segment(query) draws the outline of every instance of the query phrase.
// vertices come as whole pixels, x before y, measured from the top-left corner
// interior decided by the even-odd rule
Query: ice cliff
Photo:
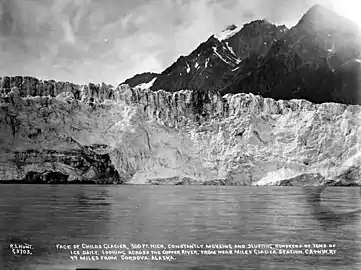
[[[303,185],[349,185],[360,184],[361,144],[361,106],[330,103],[316,104],[303,100],[278,101],[251,94],[228,94],[222,97],[218,94],[185,90],[171,93],[160,90],[156,91],[144,90],[123,85],[116,87],[108,85],[79,85],[49,81],[43,81],[28,77],[5,77],[0,80],[0,180],[22,181],[26,182],[113,183],[189,184],[252,185],[282,184],[294,185],[297,178]]]

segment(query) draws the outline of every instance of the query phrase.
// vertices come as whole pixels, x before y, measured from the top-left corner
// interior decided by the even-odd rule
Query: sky
[[[230,24],[242,25],[256,19],[266,19],[277,24],[295,25],[305,12],[316,3],[327,5],[329,1],[325,0],[0,0],[0,77],[9,76],[32,76],[42,79],[51,79],[82,84],[91,82],[117,85],[133,75],[143,72],[160,72],[175,61],[181,55],[187,55],[210,36],[221,31]]]

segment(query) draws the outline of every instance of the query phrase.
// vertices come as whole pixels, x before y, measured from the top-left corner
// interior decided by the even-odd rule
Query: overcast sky
[[[265,18],[277,24],[295,25],[305,11],[315,3],[327,3],[327,0],[0,0],[0,76],[28,75],[40,78],[70,81],[77,83],[104,82],[116,85],[125,79],[139,73],[147,71],[160,72],[174,61],[181,55],[187,55],[211,35],[220,31],[230,24],[242,25],[252,20]]]

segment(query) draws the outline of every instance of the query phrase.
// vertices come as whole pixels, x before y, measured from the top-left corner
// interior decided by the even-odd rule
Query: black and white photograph
[[[0,270],[361,270],[361,0],[0,0]]]

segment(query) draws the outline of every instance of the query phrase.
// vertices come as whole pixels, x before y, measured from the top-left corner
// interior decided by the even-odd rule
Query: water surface
[[[306,199],[307,190],[301,188],[283,187],[224,187],[202,186],[130,186],[2,185],[0,192],[0,263],[7,269],[34,269],[38,270],[63,269],[73,269],[80,267],[122,269],[203,269],[238,269],[361,269],[361,220],[340,226],[325,228],[312,216],[312,210]],[[68,252],[56,250],[56,244],[82,244],[80,243],[95,244],[113,243],[122,244],[215,244],[260,244],[277,243],[281,244],[326,243],[336,243],[337,254],[333,256],[278,255],[264,256],[255,255],[203,256],[177,256],[175,261],[140,261],[133,262],[125,261],[70,261]],[[340,210],[354,208],[360,205],[357,188],[329,188],[323,195],[325,204]],[[30,243],[35,248],[32,256],[14,256],[8,246],[15,241]]]

